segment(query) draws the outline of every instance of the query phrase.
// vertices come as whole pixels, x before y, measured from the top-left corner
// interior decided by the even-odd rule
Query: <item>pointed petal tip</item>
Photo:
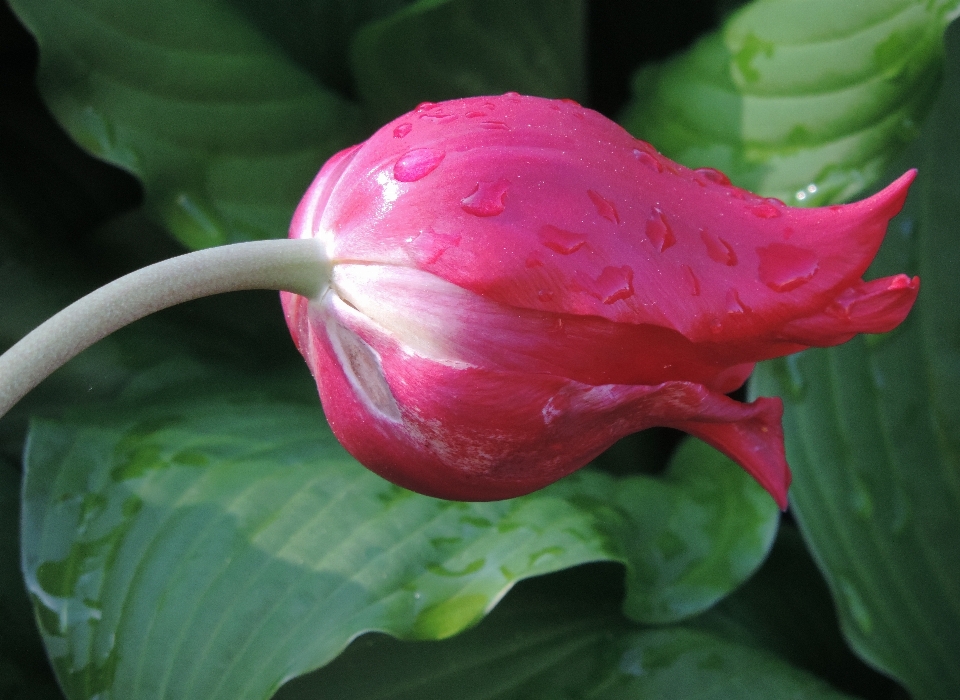
[[[912,168],[877,193],[863,200],[861,204],[866,205],[872,210],[879,212],[887,219],[893,218],[902,209],[911,185],[915,179],[918,172],[916,168]]]
[[[782,425],[783,403],[779,398],[762,397],[749,404],[739,404],[739,415],[731,415],[727,421],[714,422],[715,418],[706,420],[677,423],[673,425],[697,437],[725,454],[737,463],[765,489],[784,512],[788,506],[788,491],[792,476],[786,460]]]

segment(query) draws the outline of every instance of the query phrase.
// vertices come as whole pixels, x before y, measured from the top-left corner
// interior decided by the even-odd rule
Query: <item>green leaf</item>
[[[359,30],[351,48],[351,61],[359,93],[378,119],[385,122],[425,101],[437,101],[459,97],[498,94],[511,91],[547,97],[582,98],[585,92],[585,9],[583,0],[420,0],[404,10]]]
[[[939,88],[943,59],[942,34],[948,23],[960,10],[957,0],[875,0],[848,4],[831,0],[756,0],[731,16],[719,31],[706,37],[687,52],[659,66],[643,68],[635,77],[633,100],[620,122],[636,136],[649,140],[669,156],[691,167],[713,167],[725,171],[738,185],[798,205],[822,205],[851,198],[878,180],[899,150],[914,137]]]
[[[955,125],[960,103],[960,26],[949,31],[949,71],[943,93],[909,161],[921,171],[902,215],[894,221],[870,277],[906,270],[919,273],[923,286],[917,303],[904,325],[889,335],[858,339],[836,349],[809,351],[795,358],[767,363],[760,368],[754,390],[760,393],[780,392],[784,397],[788,456],[796,471],[790,502],[837,602],[844,632],[856,651],[868,662],[899,679],[917,700],[955,698],[960,685],[957,651],[960,647],[960,324],[957,309],[960,299],[960,205],[955,193],[960,179],[960,136]]]
[[[38,79],[42,94],[62,126],[88,151],[138,175],[143,181],[150,209],[189,247],[200,248],[234,241],[285,236],[293,208],[326,157],[360,138],[358,109],[320,84],[233,3],[198,0],[104,0],[94,3],[77,0],[14,0],[12,7],[36,36],[42,52]]]
[[[557,698],[651,699],[796,700],[838,700],[848,697],[769,654],[681,626],[653,629],[631,627],[611,613],[610,598],[598,595],[596,588],[604,588],[604,572],[590,566],[580,573],[578,585],[570,585],[570,573],[520,584],[480,626],[454,639],[431,643],[403,643],[378,634],[359,638],[329,667],[292,682],[276,695],[275,700],[310,700],[333,697],[345,700],[553,700]]]
[[[621,479],[587,470],[529,497],[493,503],[457,503],[421,497],[391,485],[361,468],[341,449],[324,425],[310,380],[301,373],[292,381],[244,379],[245,387],[182,374],[175,366],[176,380],[148,374],[111,408],[79,410],[63,420],[37,420],[29,436],[23,531],[27,581],[59,679],[71,698],[140,697],[267,698],[283,681],[327,663],[357,634],[373,629],[410,639],[444,639],[478,622],[517,580],[591,561],[623,561],[628,567],[628,612],[671,620],[699,611],[740,583],[763,560],[776,528],[778,512],[771,499],[735,465],[696,445],[682,449],[666,478],[636,477]]]
[[[706,610],[748,578],[765,557],[775,537],[779,521],[779,510],[769,495],[732,461],[698,440],[687,438],[676,451],[662,477],[636,476],[614,479],[605,475],[591,475],[589,482],[581,475],[558,483],[551,492],[568,494],[568,498],[596,514],[600,528],[617,544],[618,560],[627,566],[627,593],[623,611],[634,620],[647,623],[666,623],[686,618]]]
[[[19,542],[19,517],[20,475],[13,465],[0,457],[0,697],[23,699],[38,697],[58,697],[55,683],[49,668],[20,571]]]
[[[726,639],[774,654],[794,665],[830,682],[836,688],[860,697],[873,698],[891,698],[892,681],[867,667],[845,644],[828,587],[807,550],[796,527],[788,522],[782,525],[770,555],[758,572],[732,594],[689,623],[692,627],[713,633]]]

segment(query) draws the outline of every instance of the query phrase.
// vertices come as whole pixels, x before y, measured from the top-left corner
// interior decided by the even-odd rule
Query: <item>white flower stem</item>
[[[314,298],[329,281],[330,263],[317,239],[284,239],[233,244],[190,253],[166,260],[133,272],[98,289],[59,312],[23,338],[0,357],[0,417],[46,377],[84,349],[123,326],[162,309],[187,301],[224,292],[255,289],[283,290]]]

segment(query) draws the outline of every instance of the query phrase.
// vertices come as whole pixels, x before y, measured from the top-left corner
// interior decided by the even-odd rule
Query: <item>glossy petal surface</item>
[[[858,332],[886,332],[902,321],[916,297],[920,281],[901,275],[870,282],[861,279],[883,240],[888,221],[902,207],[913,170],[867,201],[818,209],[795,209],[732,186],[721,172],[688,169],[668,160],[609,120],[569,100],[549,100],[510,94],[425,104],[385,126],[362,145],[340,153],[325,166],[295,214],[290,236],[319,238],[333,263],[330,288],[313,301],[284,295],[288,323],[317,380],[328,417],[339,438],[362,463],[398,483],[432,495],[467,500],[504,498],[532,491],[580,467],[620,437],[649,427],[670,425],[694,434],[738,461],[785,507],[790,475],[784,459],[779,400],[743,405],[723,396],[739,387],[759,360],[846,341]]]

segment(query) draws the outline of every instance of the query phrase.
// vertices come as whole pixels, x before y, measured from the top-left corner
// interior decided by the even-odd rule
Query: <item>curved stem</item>
[[[319,242],[314,239],[284,239],[233,244],[189,253],[148,266],[109,283],[77,301],[47,320],[0,356],[0,418],[27,393],[51,373],[87,347],[116,330],[147,315],[182,302],[229,291],[260,289],[284,290],[308,297],[315,297],[329,281],[330,265]]]

